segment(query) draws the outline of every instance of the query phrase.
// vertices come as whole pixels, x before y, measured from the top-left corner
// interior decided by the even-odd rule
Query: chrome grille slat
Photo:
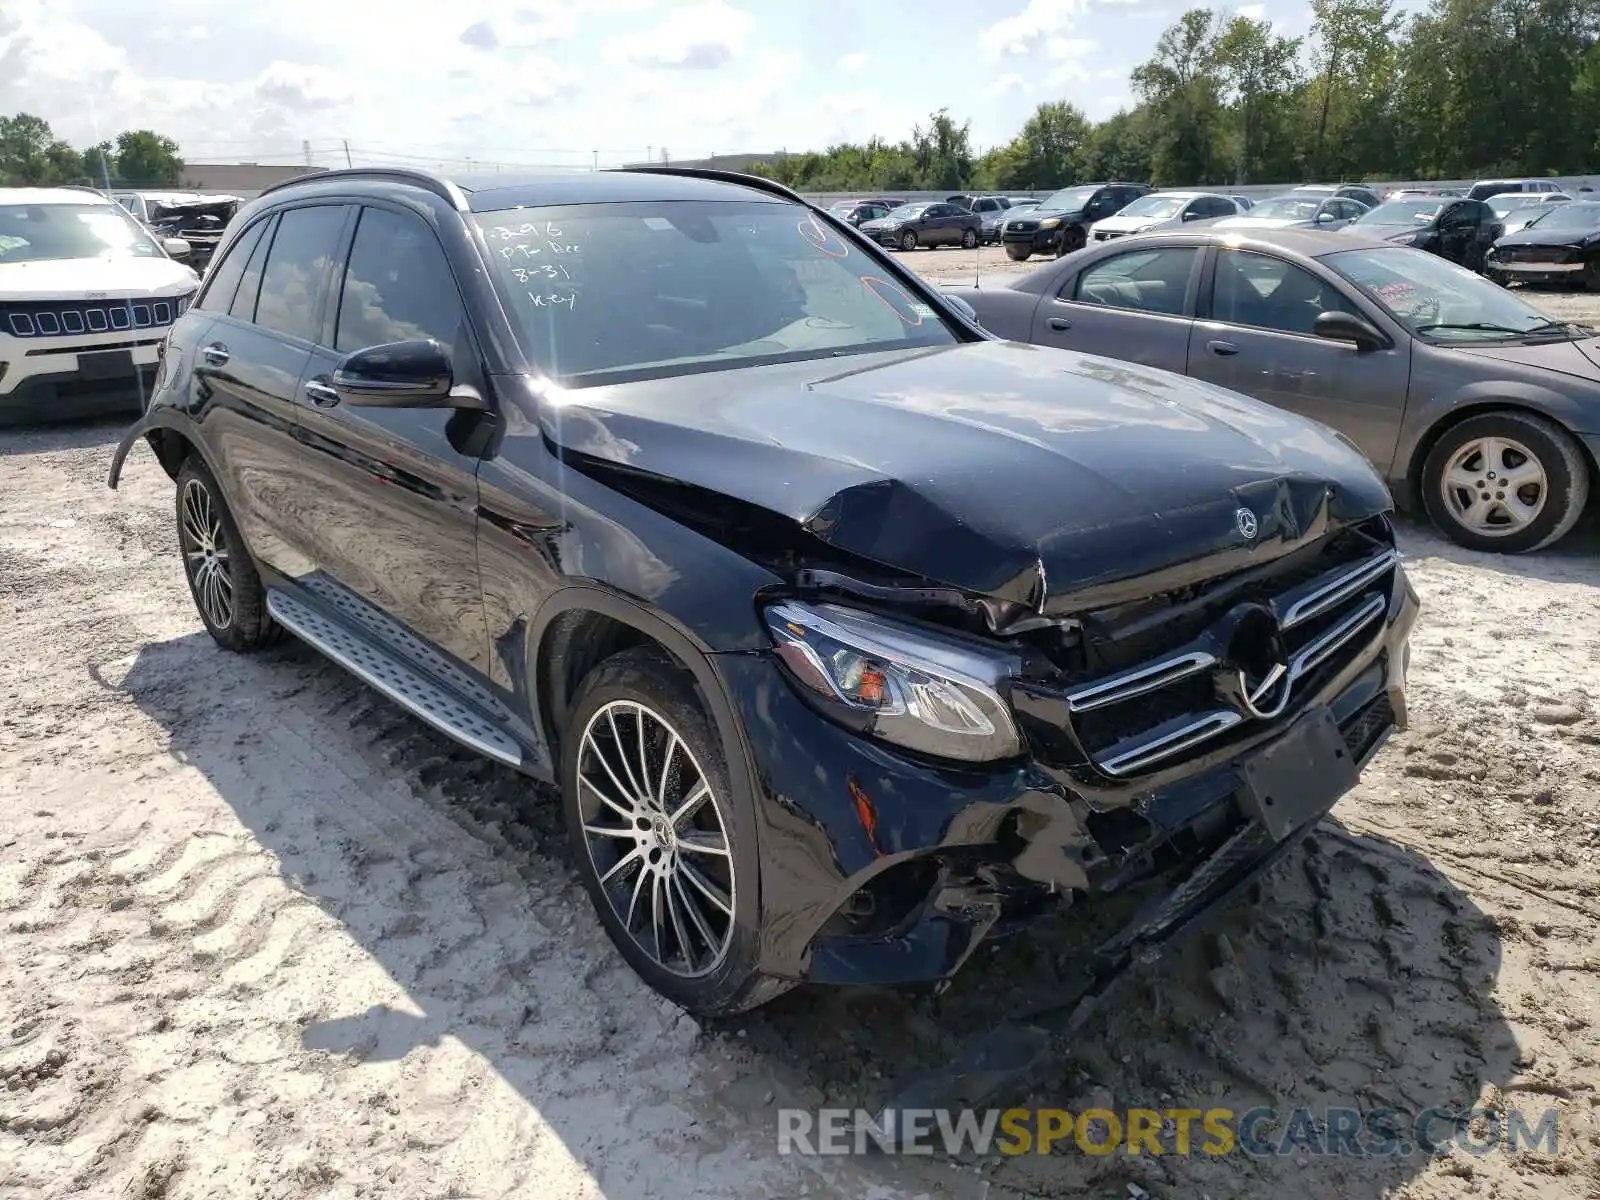
[[[1280,618],[1282,625],[1286,630],[1314,618],[1360,590],[1365,585],[1380,576],[1398,562],[1399,556],[1396,551],[1390,550],[1329,581],[1313,583],[1308,594],[1297,598],[1288,605]]]
[[[1194,652],[1120,673],[1069,694],[1067,700],[1074,712],[1090,711],[1161,688],[1215,664],[1216,658],[1208,652]]]
[[[1291,652],[1281,667],[1283,703],[1277,710],[1250,718],[1274,721],[1291,716],[1300,707],[1295,702],[1295,685],[1335,658],[1387,612],[1389,588],[1382,585],[1399,563],[1399,554],[1391,548],[1289,588],[1266,603],[1285,633],[1336,613],[1338,617]],[[1220,688],[1216,699],[1233,707],[1209,709],[1202,699],[1203,685],[1188,684],[1194,709],[1187,716],[1168,699],[1165,718],[1142,732],[1126,734],[1096,751],[1085,742],[1091,759],[1104,774],[1123,778],[1169,761],[1244,724],[1247,718]],[[1225,662],[1226,649],[1218,649],[1220,634],[1213,625],[1194,643],[1151,661],[1081,685],[1064,696],[1071,716],[1097,713],[1169,688]],[[1133,708],[1134,713],[1149,713],[1149,700]]]
[[[156,299],[140,298],[110,299],[93,303],[73,301],[20,301],[0,302],[0,330],[19,339],[141,329],[160,329],[170,325],[187,309],[191,295]]]

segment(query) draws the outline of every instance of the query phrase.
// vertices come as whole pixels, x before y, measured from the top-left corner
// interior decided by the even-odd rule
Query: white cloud
[[[1257,3],[1240,6],[1236,11],[1238,15],[1253,21],[1260,21],[1266,16],[1266,8],[1264,4]]]
[[[1021,74],[1013,72],[1004,74],[996,78],[986,89],[987,93],[992,96],[998,96],[1023,89],[1026,81]]]
[[[1084,6],[1081,0],[1029,0],[1022,12],[994,23],[979,34],[979,44],[990,59],[997,59],[1007,55],[1022,55],[1027,53],[1040,41],[1052,35],[1065,34],[1073,28]]]
[[[1091,73],[1082,63],[1074,60],[1069,60],[1060,63],[1050,71],[1046,78],[1047,85],[1058,88],[1068,84],[1087,83],[1091,77]]]
[[[1054,60],[1079,59],[1097,50],[1097,43],[1090,39],[1053,36],[1046,40],[1046,52],[1048,57]]]
[[[639,67],[693,70],[715,70],[728,64],[738,55],[753,24],[750,15],[719,0],[674,9],[654,28],[624,35],[611,42],[606,49],[610,57]]]
[[[870,64],[870,55],[865,52],[854,52],[841,56],[837,62],[838,69],[846,73],[858,73],[864,70]]]

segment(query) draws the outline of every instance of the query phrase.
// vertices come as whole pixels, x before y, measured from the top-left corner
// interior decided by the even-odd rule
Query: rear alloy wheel
[[[250,651],[274,642],[282,633],[267,611],[264,587],[218,486],[199,458],[191,455],[180,470],[177,481],[177,511],[178,539],[186,577],[199,615],[214,640],[223,648],[235,651]]]
[[[917,249],[918,245],[918,236],[915,231],[909,230],[902,234],[899,240],[899,244],[901,249],[908,252]]]
[[[757,973],[757,886],[753,812],[733,791],[720,742],[702,711],[691,676],[652,649],[627,650],[605,661],[585,680],[569,721],[562,756],[563,800],[579,873],[612,940],[636,972],[654,989],[701,1016],[728,1015],[764,1003],[788,987]]]
[[[1431,518],[1454,542],[1478,551],[1520,553],[1540,549],[1563,537],[1577,521],[1587,502],[1590,476],[1579,449],[1568,434],[1547,419],[1518,411],[1472,417],[1446,431],[1428,455],[1423,472],[1424,501]]]
[[[969,250],[975,248],[978,243],[978,236],[977,232],[969,228],[963,234],[961,244],[963,248]]]

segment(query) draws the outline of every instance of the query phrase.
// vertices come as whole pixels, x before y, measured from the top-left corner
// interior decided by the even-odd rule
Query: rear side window
[[[270,222],[269,218],[256,222],[236,239],[223,258],[210,268],[204,294],[197,306],[201,309],[220,312],[229,311],[233,304],[240,281],[265,229]]]
[[[319,205],[290,210],[282,215],[267,258],[256,313],[256,324],[278,333],[315,342],[319,331],[319,302],[335,261],[347,213],[346,205]]]
[[[1192,246],[1128,252],[1111,257],[1085,270],[1078,281],[1076,298],[1079,302],[1167,315],[1183,315],[1189,280],[1197,252]]]
[[[247,322],[254,322],[260,284],[266,256],[272,240],[269,227],[276,223],[270,218],[262,222],[263,232],[251,254],[229,311],[232,317]]]
[[[450,348],[456,343],[464,312],[452,271],[433,232],[417,218],[374,208],[363,208],[350,254],[340,299],[334,348],[343,353],[386,343],[429,337]]]

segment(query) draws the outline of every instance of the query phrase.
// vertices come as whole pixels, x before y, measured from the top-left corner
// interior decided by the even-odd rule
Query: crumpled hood
[[[1329,430],[1242,396],[1167,372],[1046,347],[989,341],[932,350],[894,352],[567,391],[539,406],[544,434],[579,468],[591,465],[621,486],[633,471],[779,513],[837,550],[953,587],[1052,613],[1149,594],[1153,574],[1175,586],[1275,556],[1328,530],[1390,509],[1389,492],[1365,458]],[[1255,513],[1260,534],[1251,542],[1239,530],[1241,507]]]
[[[0,300],[80,300],[90,296],[112,298],[180,295],[198,288],[198,276],[189,267],[164,257],[109,257],[99,258],[35,261],[0,264]]]
[[[1543,229],[1537,226],[1523,228],[1515,233],[1504,236],[1495,243],[1497,248],[1512,246],[1582,245],[1589,240],[1600,239],[1600,230],[1568,229]]]

